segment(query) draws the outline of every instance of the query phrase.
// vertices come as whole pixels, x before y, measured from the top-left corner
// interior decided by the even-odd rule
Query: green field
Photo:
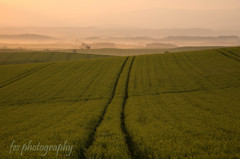
[[[0,65],[15,64],[35,63],[49,62],[66,61],[70,61],[84,59],[91,59],[109,57],[106,55],[100,55],[88,54],[74,53],[70,53],[52,52],[49,51],[45,52],[41,52],[31,51],[33,52],[27,51],[22,52],[11,50],[13,51],[8,51],[0,50]]]
[[[134,56],[141,55],[154,54],[158,54],[168,52],[180,52],[204,50],[215,49],[219,48],[223,48],[224,47],[216,46],[200,46],[190,47],[185,46],[187,47],[182,47],[163,49],[145,49],[141,48],[137,49],[127,49],[111,48],[93,49],[79,49],[75,50],[79,53],[86,54],[102,55],[119,56]],[[64,52],[72,52],[72,50],[61,50]]]
[[[0,158],[92,158],[97,159],[114,158],[118,159],[177,158],[240,158],[240,47],[198,51],[193,51],[150,55],[115,57],[93,57],[89,58],[77,57],[67,61],[65,53],[55,53],[49,60],[50,53],[37,54],[27,53],[5,53],[1,53],[0,77],[0,141]],[[39,143],[43,145],[54,145],[63,144],[67,140],[68,144],[73,146],[72,151],[60,151],[57,156],[56,151],[48,151],[44,157],[44,151],[21,151],[23,146],[31,141],[33,146]],[[13,140],[15,145],[20,145],[20,149],[12,149]],[[70,152],[70,157],[65,156]]]

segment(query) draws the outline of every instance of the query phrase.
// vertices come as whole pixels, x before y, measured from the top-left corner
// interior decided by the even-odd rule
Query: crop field
[[[103,159],[108,158],[129,159],[192,158],[240,158],[240,47],[219,49],[148,55],[100,58],[96,57],[88,58],[78,57],[66,60],[66,54],[60,53],[54,53],[51,60],[47,60],[51,53],[38,54],[24,53],[14,53],[10,57],[1,53],[0,78],[0,158],[76,158]],[[30,144],[54,145],[63,144],[67,141],[67,145],[72,145],[71,151],[34,151],[23,149],[24,145]],[[14,149],[12,145],[20,145]]]
[[[230,56],[227,50],[215,51],[208,51],[196,54],[189,53],[167,54],[159,56],[143,56],[136,58],[132,71],[129,87],[129,99],[126,108],[126,122],[129,133],[135,146],[135,156],[144,156],[147,158],[234,158],[240,158],[240,102],[239,98],[240,92],[240,73],[239,62],[232,57],[224,56],[221,52]]]
[[[214,49],[221,48],[223,47],[217,46],[201,46],[197,47],[197,46],[195,47],[179,47],[175,48],[157,49],[152,48],[150,49],[146,49],[142,48],[136,49],[126,49],[112,48],[94,49],[79,49],[75,50],[79,53],[86,54],[102,55],[119,56],[135,56],[140,55],[155,54],[159,54],[167,52],[180,52],[204,50]],[[63,50],[63,52],[70,52],[73,50]]]
[[[73,53],[69,53],[51,52],[28,52],[30,51],[22,52],[1,52],[0,50],[0,65],[15,64],[35,63],[47,62],[70,61],[84,59],[100,58],[109,57],[106,55],[101,55],[87,54]]]

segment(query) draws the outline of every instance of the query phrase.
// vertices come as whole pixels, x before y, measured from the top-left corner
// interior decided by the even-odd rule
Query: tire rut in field
[[[54,54],[53,52],[51,53],[50,53],[47,59],[47,63],[48,61],[49,63],[52,58]]]
[[[166,91],[157,93],[143,94],[139,94],[133,95],[130,97],[134,97],[149,96],[155,96],[167,94],[176,94],[187,93],[198,92],[211,91],[218,90],[222,90],[232,88],[240,88],[239,86],[229,86],[231,87],[227,86],[229,87],[223,87],[208,89],[198,89],[186,90],[170,91]]]
[[[223,49],[224,50],[228,52],[233,55],[238,56],[236,57],[240,57],[240,55],[236,54],[236,53],[229,50]]]
[[[97,123],[93,129],[93,131],[89,134],[88,139],[84,147],[85,148],[79,148],[78,153],[77,151],[78,157],[80,159],[86,159],[86,157],[85,153],[93,143],[94,141],[94,139],[97,129],[100,125],[102,121],[103,120],[106,113],[109,105],[110,105],[115,95],[116,88],[121,75],[124,68],[129,58],[128,56],[123,63],[119,72],[117,76],[117,78],[114,84],[114,85],[113,89],[112,94],[109,100],[104,108],[104,109]]]
[[[71,56],[71,53],[68,53],[66,59],[66,61],[69,61]]]
[[[127,77],[127,79],[125,87],[125,94],[123,103],[122,107],[121,118],[121,128],[124,135],[126,144],[130,153],[131,158],[136,159],[145,159],[147,158],[146,154],[142,153],[137,146],[137,144],[133,142],[133,140],[128,131],[126,126],[125,119],[125,107],[129,96],[128,93],[128,88],[132,66],[134,62],[135,58],[135,55],[132,60],[131,65],[130,65]]]
[[[2,88],[13,83],[26,77],[38,71],[51,65],[55,63],[51,63],[43,66],[36,67],[30,70],[20,74],[6,81],[1,83],[0,86],[0,88]]]
[[[232,59],[236,61],[240,62],[240,60],[236,58],[230,56],[226,53],[225,53],[220,50],[216,50],[224,56]]]

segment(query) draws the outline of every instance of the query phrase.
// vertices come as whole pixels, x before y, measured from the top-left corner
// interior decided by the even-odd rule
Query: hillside
[[[46,151],[24,151],[8,150],[11,143],[18,145],[30,144],[35,145],[57,145],[66,143],[73,146],[68,149],[59,151],[56,158],[69,158],[65,155],[70,155],[70,158],[121,158],[125,159],[154,158],[240,158],[240,125],[240,98],[240,47],[163,54],[116,57],[58,62],[12,65],[0,65],[0,110],[1,116],[0,125],[0,158],[11,158],[18,158],[20,154],[25,158],[41,158]],[[48,151],[45,157],[50,158],[56,157],[56,151]]]
[[[4,53],[8,51],[3,51],[3,53],[1,53],[0,54],[0,65],[15,64],[37,63],[48,62],[67,61],[70,61],[84,59],[90,59],[101,58],[110,57],[107,55],[99,55],[89,54],[71,53],[67,53],[55,52],[47,51],[43,52],[29,51],[25,52],[13,50],[13,52]]]

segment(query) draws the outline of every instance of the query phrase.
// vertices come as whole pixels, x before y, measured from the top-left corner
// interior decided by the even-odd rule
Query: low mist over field
[[[171,48],[187,46],[240,46],[239,30],[215,31],[210,29],[194,28],[184,29],[180,28],[170,29],[151,29],[129,28],[111,28],[89,27],[5,27],[0,29],[0,48],[4,49],[9,48],[13,49],[17,48],[28,49],[86,49],[86,46],[96,49],[101,48],[149,48],[147,49],[156,48]]]

